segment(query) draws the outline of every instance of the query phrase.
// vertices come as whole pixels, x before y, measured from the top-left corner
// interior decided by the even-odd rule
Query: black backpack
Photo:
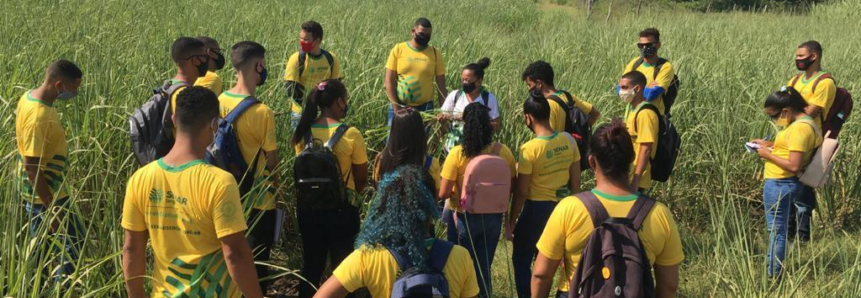
[[[665,113],[670,116],[670,111],[675,101],[678,94],[678,90],[681,84],[677,76],[674,72],[674,76],[668,89],[664,91],[663,97],[663,101],[665,108]],[[655,66],[653,80],[658,78],[657,77],[663,64],[667,62],[667,60],[663,58],[659,58],[658,62]],[[644,58],[640,57],[633,66],[632,70],[636,70],[638,67],[644,63]]]
[[[307,53],[299,50],[298,65],[298,76],[301,77],[305,70],[305,62],[307,58]],[[333,70],[334,58],[330,52],[321,49],[321,55],[325,57],[330,67],[330,77]],[[305,88],[310,88],[309,86]]]
[[[581,158],[580,163],[580,170],[583,171],[589,169],[588,158],[588,145],[592,132],[592,128],[589,124],[589,115],[575,106],[574,97],[566,91],[561,91],[570,100],[564,100],[555,94],[550,96],[548,99],[552,100],[559,104],[564,110],[567,116],[566,118],[565,131],[573,136],[577,144]]]
[[[187,86],[184,82],[173,83],[167,80],[162,86],[153,89],[153,95],[139,108],[134,110],[133,114],[129,117],[131,143],[133,151],[140,165],[145,165],[153,161],[166,155],[171,149],[175,141],[175,137],[173,131],[174,126],[172,121],[171,98],[174,93]]]
[[[342,170],[333,151],[335,146],[350,127],[342,123],[324,145],[320,139],[313,139],[310,130],[305,138],[305,147],[296,158],[294,164],[294,180],[296,184],[298,198],[297,203],[299,208],[315,210],[334,209],[344,206],[347,202],[346,186],[341,174]]]
[[[639,135],[636,118],[641,111],[645,109],[655,112],[659,120],[659,130],[657,143],[652,148],[656,151],[654,159],[650,159],[651,167],[651,177],[653,181],[666,182],[672,174],[680,148],[681,140],[676,128],[670,120],[668,115],[661,115],[656,106],[650,103],[646,103],[639,109],[635,113],[634,129]]]
[[[594,228],[582,253],[569,287],[568,298],[604,297],[651,298],[656,297],[655,288],[651,270],[651,265],[638,232],[642,228],[642,224],[655,204],[655,200],[645,196],[638,197],[628,214],[626,218],[611,218],[603,205],[592,192],[584,192],[576,195],[578,199],[582,201],[592,220]]]

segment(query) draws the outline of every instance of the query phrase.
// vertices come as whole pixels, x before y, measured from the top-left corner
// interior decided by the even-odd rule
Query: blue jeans
[[[514,228],[514,232],[512,259],[514,271],[515,284],[517,289],[518,297],[523,298],[530,297],[531,293],[532,264],[538,252],[536,245],[542,233],[551,214],[558,202],[552,201],[537,201],[527,200]]]
[[[291,115],[290,120],[290,131],[293,132],[294,132],[301,118],[301,113],[295,113],[297,112],[291,110],[290,115]]]
[[[777,179],[766,179],[763,191],[763,196],[767,227],[769,233],[768,262],[767,269],[769,276],[775,277],[779,275],[782,270],[782,266],[786,255],[787,239],[789,221],[792,216],[790,212],[791,205],[795,203],[801,193],[802,185],[796,177],[791,178]]]
[[[420,112],[424,112],[426,111],[433,110],[434,108],[434,104],[433,100],[430,101],[424,104],[417,106],[410,106],[414,109]],[[391,126],[392,121],[394,116],[394,111],[392,107],[391,102],[388,106],[387,126]]]
[[[53,274],[56,281],[61,284],[64,277],[75,272],[75,265],[79,258],[79,254],[82,240],[80,234],[84,227],[74,213],[69,212],[69,203],[67,198],[53,200],[52,205],[61,208],[61,213],[63,217],[56,232],[50,232],[51,226],[46,221],[50,220],[48,210],[44,205],[25,202],[25,209],[30,218],[29,225],[29,232],[31,239],[39,237],[45,237],[37,240],[39,244],[37,261],[36,266],[50,268],[59,268]],[[57,267],[42,264],[53,258],[47,254],[56,254],[60,256],[56,258]]]
[[[479,282],[480,293],[479,297],[491,297],[492,289],[492,279],[491,268],[495,253],[500,237],[502,228],[503,214],[473,214],[457,212],[457,218],[458,222],[456,228],[452,215],[446,218],[448,241],[455,243],[466,248],[469,252],[474,262],[475,271]]]
[[[788,231],[789,239],[793,239],[797,236],[800,241],[805,242],[810,240],[812,214],[817,205],[815,189],[806,185],[802,185],[801,193],[800,195],[793,205],[790,206],[790,213],[796,215],[790,218]]]

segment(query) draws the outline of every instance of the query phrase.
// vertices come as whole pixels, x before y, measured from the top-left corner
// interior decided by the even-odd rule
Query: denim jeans
[[[453,215],[446,218],[448,241],[455,243],[466,248],[469,252],[473,260],[480,291],[479,297],[491,297],[492,289],[492,279],[491,268],[495,253],[500,237],[502,229],[503,214],[473,214],[457,212],[457,225],[455,226]]]
[[[797,236],[800,241],[805,242],[809,241],[811,236],[811,220],[813,211],[817,205],[815,189],[806,185],[802,185],[801,193],[797,200],[790,207],[790,214],[796,215],[790,218],[788,232],[788,238],[793,239]]]
[[[359,209],[353,206],[347,206],[339,209],[313,210],[297,209],[297,218],[303,246],[303,263],[301,275],[316,287],[320,286],[321,279],[325,271],[327,257],[330,257],[330,264],[334,270],[353,250],[353,245],[360,228]],[[299,298],[311,298],[316,292],[308,282],[301,282],[299,286]]]
[[[763,191],[763,196],[767,227],[769,234],[769,242],[767,259],[768,261],[767,269],[769,276],[776,277],[781,273],[786,254],[788,227],[790,218],[794,215],[790,215],[790,207],[797,200],[801,193],[802,185],[796,177],[791,178],[777,179],[766,179]]]
[[[290,115],[290,131],[291,133],[294,132],[301,118],[301,113],[295,113],[297,112],[291,110]]]
[[[417,106],[410,106],[414,109],[420,112],[423,112],[427,111],[435,109],[434,108],[434,101],[432,100],[424,104]],[[391,126],[392,121],[394,116],[394,111],[390,103],[388,106],[387,126]]]
[[[44,205],[25,202],[25,209],[30,217],[29,226],[29,232],[31,239],[44,235],[45,238],[39,239],[38,257],[35,266],[49,268],[57,268],[53,275],[58,284],[62,284],[62,278],[75,272],[75,267],[78,260],[82,241],[80,234],[84,229],[83,225],[74,213],[68,212],[69,204],[68,197],[54,200],[52,206],[56,206],[62,208],[60,212],[63,217],[57,232],[50,232],[51,227],[48,209]],[[56,267],[43,263],[55,258]],[[49,256],[49,254],[59,255],[56,257]],[[47,229],[47,234],[41,234]]]
[[[518,297],[523,298],[530,297],[531,293],[532,264],[538,252],[536,247],[537,243],[552,212],[557,204],[557,201],[537,201],[527,200],[514,228],[514,232],[512,259],[514,271],[515,284],[517,289]]]

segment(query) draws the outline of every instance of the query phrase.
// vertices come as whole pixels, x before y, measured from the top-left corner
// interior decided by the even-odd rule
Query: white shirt
[[[456,118],[460,118],[466,106],[471,103],[465,93],[458,89],[449,93],[441,109],[441,111],[451,116],[455,116]],[[496,96],[492,93],[488,91],[488,97],[486,107],[487,105],[490,109],[489,115],[492,120],[500,117],[498,103]],[[482,104],[486,103],[480,94],[474,101]]]

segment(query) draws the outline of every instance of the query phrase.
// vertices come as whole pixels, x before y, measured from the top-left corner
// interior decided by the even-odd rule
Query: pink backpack
[[[460,205],[463,211],[475,214],[487,214],[504,213],[508,211],[511,186],[511,175],[510,168],[507,162],[498,155],[503,144],[496,142],[490,154],[483,154],[475,157],[468,163],[461,192],[461,198]]]

